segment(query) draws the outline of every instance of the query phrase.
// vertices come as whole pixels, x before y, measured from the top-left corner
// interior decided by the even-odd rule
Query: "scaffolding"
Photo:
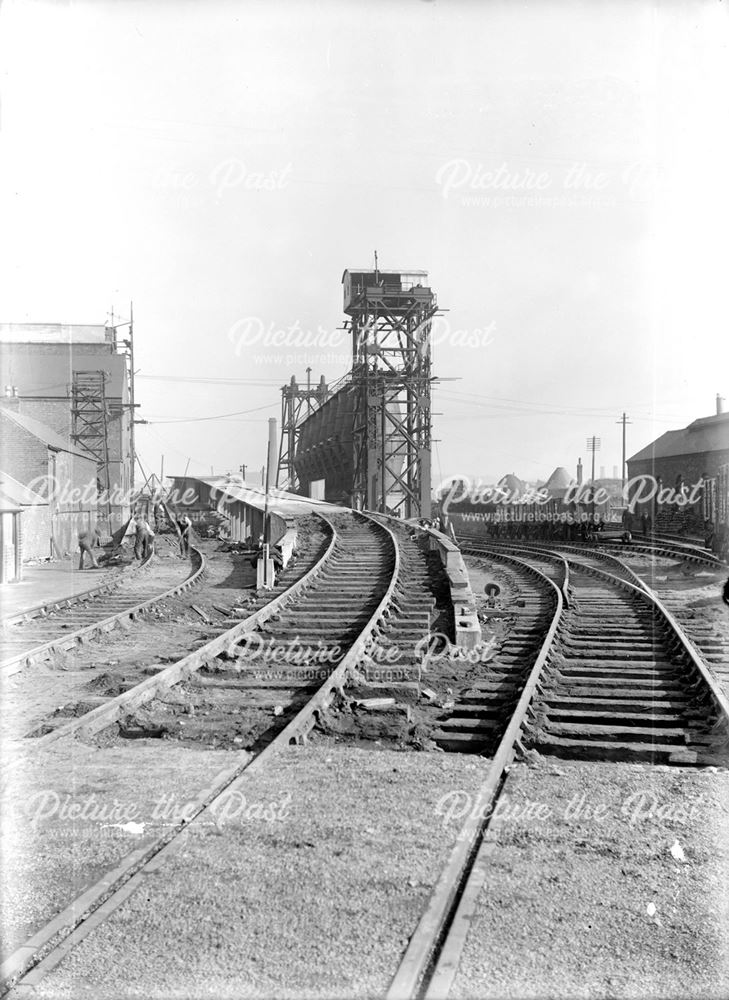
[[[106,397],[106,373],[101,370],[73,372],[72,399],[72,415],[73,419],[72,438],[97,460],[97,486],[99,493],[104,495],[108,518],[111,522],[111,474],[109,456],[108,404]]]

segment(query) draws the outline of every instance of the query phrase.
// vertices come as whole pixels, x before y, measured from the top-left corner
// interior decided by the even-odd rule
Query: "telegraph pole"
[[[595,503],[595,452],[601,448],[601,439],[593,435],[593,436],[587,439],[587,449],[592,452],[591,477],[592,512],[594,517]]]
[[[131,411],[130,441],[131,449],[131,480],[130,487],[132,491],[134,487],[134,471],[135,467],[134,460],[136,454],[135,445],[135,383],[134,360],[133,317],[133,302],[130,301],[129,344],[130,384],[129,383]]]
[[[622,487],[623,494],[625,489],[626,475],[626,425],[633,422],[629,421],[625,412],[623,412],[622,417],[617,422],[618,424],[622,424]]]

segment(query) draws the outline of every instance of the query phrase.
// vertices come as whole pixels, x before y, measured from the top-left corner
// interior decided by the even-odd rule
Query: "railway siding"
[[[56,653],[70,649],[101,633],[109,631],[124,621],[134,619],[165,599],[189,590],[203,580],[206,570],[205,556],[198,548],[191,546],[191,569],[183,581],[161,591],[157,588],[149,587],[142,589],[145,600],[139,601],[139,587],[130,593],[121,593],[118,588],[128,580],[121,580],[110,590],[102,588],[100,594],[93,590],[90,595],[80,595],[67,602],[57,611],[34,616],[27,621],[10,626],[10,630],[4,635],[0,650],[3,659],[0,665],[0,675],[8,677],[34,663],[49,659]],[[146,565],[155,557],[149,556]]]
[[[362,654],[361,646],[352,641],[344,658],[328,680],[293,718],[284,717],[278,724],[277,735],[253,759],[247,754],[228,771],[218,776],[210,787],[198,795],[196,804],[175,822],[170,831],[125,856],[113,871],[107,872],[104,876],[11,955],[3,969],[6,980],[12,982],[33,968],[25,985],[32,985],[76,943],[100,924],[137,888],[144,883],[145,873],[153,872],[162,862],[167,847],[199,816],[206,822],[213,814],[209,811],[224,792],[229,795],[244,794],[250,775],[256,773],[278,752],[293,742],[304,742],[315,722],[317,713],[324,711],[335,687],[341,687]],[[364,594],[359,583],[359,600],[368,605],[370,618],[358,634],[366,638],[380,622],[392,599],[398,579],[399,565],[398,548],[390,531],[361,515],[353,524],[351,518],[338,525],[328,554],[333,558],[314,585],[308,578],[310,606],[324,595],[341,595],[343,586],[342,579],[348,580],[353,596],[357,589],[349,558],[343,558],[342,543],[337,544],[338,536],[350,534],[355,547],[361,546],[363,529],[369,533],[380,554],[380,569],[387,567],[387,576],[378,570]],[[64,743],[55,743],[55,747],[62,756]],[[344,573],[337,585],[336,575]],[[220,637],[229,643],[229,636]]]

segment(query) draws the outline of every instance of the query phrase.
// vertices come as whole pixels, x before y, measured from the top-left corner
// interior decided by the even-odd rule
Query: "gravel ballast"
[[[488,834],[496,844],[450,996],[455,998],[648,997],[729,997],[729,773],[621,764],[544,762],[513,767],[502,797],[501,815]]]
[[[3,921],[2,948],[5,955],[22,945],[37,930],[131,852],[156,839],[182,818],[185,805],[212,783],[216,775],[250,758],[246,752],[192,751],[167,745],[162,755],[156,741],[140,741],[133,745],[101,749],[74,742],[70,747],[65,742],[5,769],[1,832]]]
[[[357,997],[384,994],[458,831],[442,824],[437,803],[455,787],[475,794],[488,766],[486,761],[465,756],[334,747],[323,741],[316,745],[284,750],[256,774],[248,774],[240,784],[240,795],[214,821],[195,822],[172,854],[110,918],[95,930],[37,987],[37,997],[306,997]]]

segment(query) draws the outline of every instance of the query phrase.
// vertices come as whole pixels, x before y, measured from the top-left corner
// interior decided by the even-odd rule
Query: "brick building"
[[[130,358],[125,342],[118,340],[112,328],[93,325],[33,324],[0,324],[0,405],[41,422],[62,437],[71,449],[81,444],[81,450],[96,453],[101,486],[109,491],[111,505],[101,505],[102,526],[109,520],[109,533],[120,527],[130,516],[129,499],[133,481],[133,419]],[[105,432],[95,438],[88,431],[94,420]],[[94,386],[104,395],[94,414]]]
[[[3,405],[0,409],[0,470],[48,502],[49,509],[48,534],[45,555],[61,556],[76,550],[78,531],[97,522],[97,464],[95,458],[37,420]],[[31,558],[24,550],[23,558]],[[36,540],[33,547],[41,542]]]
[[[658,503],[657,496],[637,505],[638,512],[651,515],[658,530],[702,534],[706,514],[704,498],[707,484],[715,480],[729,463],[729,413],[724,413],[721,399],[717,396],[717,411],[715,415],[697,419],[683,429],[668,431],[627,460],[628,474],[631,485],[630,497],[635,497],[638,490],[646,495],[647,486],[636,481],[641,477],[653,477],[656,489],[675,490],[675,497],[669,497],[668,502]],[[681,494],[693,502],[685,504],[674,502]]]

